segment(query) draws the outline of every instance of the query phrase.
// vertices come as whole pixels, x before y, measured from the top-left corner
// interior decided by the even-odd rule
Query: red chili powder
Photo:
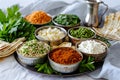
[[[82,56],[75,50],[71,48],[67,47],[63,47],[55,49],[50,53],[50,58],[54,61],[61,64],[72,64],[77,62],[81,60],[82,60]]]

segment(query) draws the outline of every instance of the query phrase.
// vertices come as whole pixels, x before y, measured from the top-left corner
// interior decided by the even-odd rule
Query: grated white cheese
[[[38,33],[38,37],[39,36],[46,40],[52,40],[50,41],[58,40],[64,37],[65,36],[64,32],[56,28],[51,28],[49,27],[48,29],[44,29],[39,31]]]
[[[105,52],[106,47],[99,42],[97,42],[94,40],[88,40],[81,42],[78,46],[78,50],[79,50],[85,53],[92,54],[97,54]]]

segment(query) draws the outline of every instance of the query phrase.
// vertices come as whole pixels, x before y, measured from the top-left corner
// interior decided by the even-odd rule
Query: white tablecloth
[[[9,6],[13,5],[13,4],[19,4],[21,7],[24,7],[30,4],[30,3],[32,3],[38,0],[0,0],[0,8],[4,9],[7,8]],[[108,4],[109,6],[113,8],[115,7],[117,8],[120,7],[120,0],[101,0]],[[73,1],[73,0],[61,0],[62,1],[70,2]],[[75,1],[75,0],[74,0]],[[82,0],[81,0],[82,1]]]
[[[115,54],[115,56],[113,55],[112,56],[114,56],[114,57],[112,57],[112,60],[111,63],[109,63],[109,59],[111,59],[111,55],[108,56],[108,57],[107,57],[104,65],[102,71],[99,69],[99,70],[89,74],[81,75],[81,76],[76,76],[76,77],[68,77],[68,78],[62,78],[62,77],[50,77],[50,76],[45,76],[32,72],[26,69],[26,68],[24,68],[17,63],[16,60],[14,59],[14,56],[12,55],[6,58],[0,60],[0,73],[2,73],[0,74],[0,80],[95,80],[92,78],[91,77],[94,77],[94,78],[98,79],[98,78],[105,78],[110,80],[120,80],[116,74],[116,73],[120,73],[120,67],[119,64],[118,65],[114,64],[116,61],[120,61],[119,59],[119,54],[120,54],[119,52],[119,46],[120,46],[120,44],[118,45],[118,43],[117,43],[111,48],[112,51],[111,52],[113,51],[113,53]],[[80,3],[75,2],[79,0],[67,0],[65,1],[65,0],[51,0],[51,1],[56,1],[56,4],[52,5],[49,4],[49,0],[48,3],[49,5],[47,5],[49,7],[49,6],[53,6],[53,7],[50,7],[51,11],[48,8],[42,7],[40,6],[40,8],[39,9],[45,10],[45,11],[49,11],[50,13],[54,15],[61,12],[61,13],[66,13],[67,12],[69,13],[69,12],[72,13],[72,12],[70,12],[71,11],[71,7],[76,7],[76,8],[79,8],[79,7],[76,7],[76,5],[79,6]],[[19,4],[21,8],[23,9],[21,10],[24,15],[28,13],[31,12],[31,8],[33,10],[33,7],[35,7],[35,5],[33,6],[33,5],[30,5],[29,7],[27,7],[30,4],[38,0],[23,0],[22,2],[21,0],[9,0],[9,1],[8,0],[0,0],[0,8],[4,9],[7,8],[9,6],[13,5],[13,4]],[[117,0],[114,0],[113,3],[112,0],[108,2],[108,0],[104,0],[106,3],[109,4],[110,7],[115,7],[116,9],[119,9],[119,6],[118,5],[120,5],[120,1]],[[55,8],[54,6],[58,7],[59,8],[60,7],[66,6],[66,5],[70,7],[64,7],[64,8],[61,8],[61,11],[58,10],[58,11],[56,11],[56,13],[52,13],[52,9]],[[36,6],[37,6],[37,4],[39,4],[41,1],[43,4],[46,4],[48,2],[44,0],[40,0],[38,1],[39,3],[36,2]],[[74,10],[74,12],[73,13],[75,12],[78,13],[78,12],[76,12],[77,10]],[[116,52],[114,52],[114,49],[117,51],[117,53]],[[36,8],[34,8],[34,10],[37,10]],[[58,5],[58,4],[61,4],[61,5]],[[67,9],[64,9],[64,8],[67,8]],[[80,15],[80,14],[77,14],[77,15]],[[27,10],[25,8],[27,8]],[[63,12],[62,10],[64,10]],[[118,52],[119,54],[117,54]],[[111,64],[113,65],[111,66]],[[78,16],[81,17],[81,16]],[[116,45],[117,45],[117,48]],[[28,9],[28,8],[30,8]],[[25,11],[27,11],[25,12]],[[116,58],[116,57],[118,57]],[[90,77],[90,76],[92,76]],[[43,1],[43,2],[42,1]],[[64,2],[63,1],[64,1]],[[71,5],[70,4],[71,4]],[[46,5],[45,5],[46,6]],[[30,6],[31,6],[31,7]],[[67,10],[67,11],[66,11]],[[115,47],[115,48],[114,48]],[[113,48],[113,49],[112,49]],[[118,56],[117,55],[118,55]],[[118,62],[119,63],[119,62]],[[114,73],[115,73],[115,74]]]

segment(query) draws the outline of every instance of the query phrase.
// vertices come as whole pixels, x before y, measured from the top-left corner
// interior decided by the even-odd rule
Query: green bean
[[[95,35],[95,33],[89,29],[82,27],[80,27],[80,28],[76,30],[72,29],[70,31],[70,35],[77,38],[90,38]]]

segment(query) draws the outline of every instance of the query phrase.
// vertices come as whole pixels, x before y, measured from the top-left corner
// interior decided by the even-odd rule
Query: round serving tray
[[[21,62],[18,57],[17,53],[14,53],[14,57],[15,59],[20,65],[29,70],[35,72],[39,74],[48,76],[61,77],[71,77],[75,76],[73,77],[83,75],[89,73],[93,71],[88,71],[81,73],[80,74],[77,69],[75,72],[71,73],[63,73],[65,74],[62,73],[58,75],[59,74],[48,74],[37,72],[37,69],[36,69],[32,66],[27,65]],[[94,71],[102,67],[103,63],[104,62],[99,62],[95,63],[95,65],[96,69]]]

